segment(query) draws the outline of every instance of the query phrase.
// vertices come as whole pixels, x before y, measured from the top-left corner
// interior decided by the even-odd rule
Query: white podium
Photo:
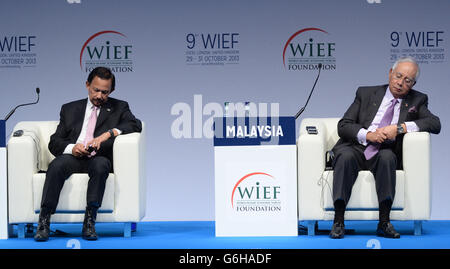
[[[8,208],[7,189],[8,185],[7,184],[7,165],[6,140],[5,121],[0,119],[0,239],[8,239],[8,233],[9,229],[8,222]]]
[[[238,117],[227,117],[225,118],[215,118],[214,126],[215,130],[214,143],[215,169],[215,228],[216,236],[298,236],[297,199],[297,171],[295,129],[295,117],[289,117],[250,118]]]

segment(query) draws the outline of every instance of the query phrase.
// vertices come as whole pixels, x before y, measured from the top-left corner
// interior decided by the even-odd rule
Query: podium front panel
[[[225,118],[215,121],[215,132],[219,124],[228,122],[224,130],[228,133],[220,137],[215,137],[214,155],[215,159],[215,220],[216,236],[298,236],[297,199],[297,171],[295,133],[295,119],[290,117],[262,119]]]

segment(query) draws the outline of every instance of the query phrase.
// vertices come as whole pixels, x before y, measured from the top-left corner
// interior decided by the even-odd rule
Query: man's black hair
[[[88,76],[87,80],[89,84],[91,83],[94,78],[94,77],[98,77],[102,79],[111,79],[111,92],[114,91],[115,87],[115,77],[111,70],[109,68],[105,67],[97,67],[93,69]]]

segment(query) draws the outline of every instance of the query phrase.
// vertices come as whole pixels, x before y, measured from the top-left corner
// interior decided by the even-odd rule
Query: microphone
[[[8,113],[5,118],[4,121],[7,121],[12,115],[16,110],[18,108],[24,106],[33,105],[38,103],[39,102],[39,98],[40,90],[39,88],[36,88],[37,98],[36,102],[31,103],[21,104],[17,106]]]
[[[315,87],[317,82],[320,75],[320,72],[322,67],[322,63],[319,63],[318,66],[319,71],[315,81],[308,98],[304,106],[296,113],[295,118],[296,119],[303,113],[310,99]]]

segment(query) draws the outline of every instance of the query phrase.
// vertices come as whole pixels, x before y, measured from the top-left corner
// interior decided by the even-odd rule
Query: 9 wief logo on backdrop
[[[442,30],[431,30],[425,31],[392,31],[389,36],[390,50],[390,60],[393,64],[399,58],[407,56],[414,57],[419,64],[427,64],[444,63],[446,58],[445,32]]]
[[[34,35],[18,35],[4,36],[0,35],[0,68],[22,68],[37,67],[37,55],[36,51],[37,41],[37,37]]]
[[[240,34],[236,32],[229,32],[207,33],[195,32],[186,34],[186,46],[187,50],[185,52],[186,64],[192,66],[216,66],[235,65],[239,64],[239,58],[240,54],[239,47],[239,42]]]

